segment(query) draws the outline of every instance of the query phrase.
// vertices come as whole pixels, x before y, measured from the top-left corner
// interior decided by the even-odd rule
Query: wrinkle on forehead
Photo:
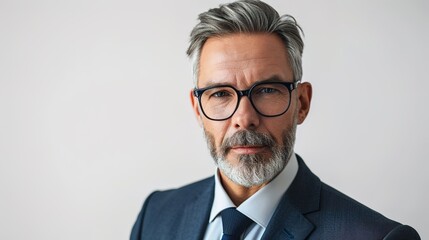
[[[287,56],[286,50],[280,38],[273,34],[234,34],[226,36],[208,39],[203,48],[201,53],[200,76],[200,87],[204,87],[214,83],[218,84],[225,83],[239,87],[245,87],[257,81],[263,80],[275,75],[286,81],[291,80],[293,76]]]
[[[283,81],[293,81],[293,75],[284,70],[288,67],[275,63],[269,64],[266,61],[262,64],[258,64],[257,60],[251,63],[247,62],[239,65],[235,64],[222,63],[212,67],[211,71],[206,71],[207,77],[204,81],[200,81],[203,86],[199,87],[204,87],[213,85],[226,84],[239,87],[242,86],[244,87],[249,86],[256,82],[263,81],[272,78],[276,75],[276,79]]]

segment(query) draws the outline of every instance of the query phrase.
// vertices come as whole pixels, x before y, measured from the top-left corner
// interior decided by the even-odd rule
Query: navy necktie
[[[253,221],[251,219],[244,215],[240,212],[235,209],[237,208],[227,208],[221,212],[223,228],[223,233],[222,240],[240,240],[240,237],[247,228],[251,225]]]

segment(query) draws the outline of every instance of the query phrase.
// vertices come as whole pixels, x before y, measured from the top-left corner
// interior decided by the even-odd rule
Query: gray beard
[[[246,187],[258,186],[269,182],[279,174],[284,168],[293,152],[296,130],[296,123],[294,123],[290,129],[283,131],[282,137],[283,141],[283,145],[276,145],[275,141],[269,134],[259,133],[254,131],[246,130],[239,131],[235,133],[230,137],[225,139],[220,148],[218,154],[213,135],[204,130],[204,134],[212,157],[216,165],[223,174],[227,176],[230,180],[239,185]],[[273,155],[267,158],[260,154],[252,154],[240,155],[237,164],[233,164],[226,159],[226,156],[230,148],[235,145],[262,145],[268,147]]]

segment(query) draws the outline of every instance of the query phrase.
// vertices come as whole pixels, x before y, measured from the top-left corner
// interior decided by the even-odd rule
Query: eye
[[[277,91],[277,89],[271,88],[265,88],[261,89],[261,92],[264,93],[272,93]]]
[[[205,91],[203,94],[203,98],[207,100],[215,101],[219,102],[220,101],[230,101],[230,99],[234,99],[235,95],[236,95],[234,90],[232,88],[228,87],[215,87]]]
[[[211,97],[222,98],[222,97],[226,97],[231,95],[228,91],[222,90],[218,91],[217,91],[211,94]]]
[[[268,94],[277,93],[278,91],[279,90],[275,88],[265,87],[260,87],[262,88],[258,88],[256,92],[256,93],[261,94]]]

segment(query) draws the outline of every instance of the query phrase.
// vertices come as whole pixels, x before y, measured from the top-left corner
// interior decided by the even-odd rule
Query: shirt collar
[[[289,187],[298,172],[298,163],[295,154],[293,153],[285,167],[278,176],[277,176],[269,183],[241,204],[237,209],[239,211],[251,219],[259,225],[266,228],[281,198]],[[225,209],[231,207],[236,207],[227,194],[222,185],[218,175],[218,169],[215,175],[215,194],[210,216],[210,223]]]

